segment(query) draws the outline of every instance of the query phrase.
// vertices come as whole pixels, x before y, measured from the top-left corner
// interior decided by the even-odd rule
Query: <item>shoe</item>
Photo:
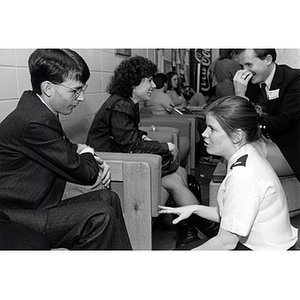
[[[190,225],[188,219],[186,219],[177,224],[176,223],[176,228],[178,236],[178,238],[176,242],[176,248],[182,247],[192,242],[200,240],[200,239],[198,236],[198,231],[196,228],[196,227]]]
[[[215,158],[211,156],[207,156],[209,157],[200,157],[199,162],[201,164],[216,166],[218,164],[219,160],[218,158]]]
[[[196,227],[197,229],[209,239],[217,235],[219,230],[219,223],[208,220],[200,217],[196,215],[191,215],[189,219],[192,227],[193,226]]]
[[[219,223],[214,222],[209,220],[204,220],[208,222],[204,225],[206,226],[201,226],[197,227],[206,237],[210,239],[211,238],[217,235],[219,230]]]

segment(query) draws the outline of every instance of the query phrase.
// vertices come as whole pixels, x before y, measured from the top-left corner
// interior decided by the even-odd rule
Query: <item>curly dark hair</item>
[[[117,94],[124,97],[131,97],[134,87],[138,86],[141,83],[142,79],[154,76],[157,71],[157,66],[150,60],[144,57],[140,56],[135,56],[127,59],[123,60],[120,64],[115,70],[113,75],[107,88],[108,93],[113,94]]]

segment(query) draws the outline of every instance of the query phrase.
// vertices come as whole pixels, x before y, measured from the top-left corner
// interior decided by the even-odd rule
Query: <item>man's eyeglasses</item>
[[[78,89],[65,85],[60,83],[61,84],[54,83],[55,85],[59,85],[64,87],[67,88],[71,89],[74,93],[75,99],[76,99],[82,94],[80,93],[84,93],[86,90],[88,86],[87,84],[80,88],[76,88]]]

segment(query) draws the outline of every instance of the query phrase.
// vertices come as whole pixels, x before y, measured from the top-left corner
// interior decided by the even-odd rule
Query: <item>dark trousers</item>
[[[0,211],[0,250],[51,250],[51,245],[43,235],[25,225],[14,222],[10,219],[7,215]]]
[[[52,248],[64,248],[76,250],[132,250],[131,245],[123,217],[119,198],[117,194],[109,190],[99,190],[71,198],[63,201],[56,207],[45,210],[26,211],[22,210],[18,211],[6,211],[12,220],[25,225],[41,233],[50,243]]]
[[[210,239],[206,238],[204,239],[192,242],[184,246],[180,247],[174,250],[191,250],[195,248],[200,246],[205,243]],[[238,243],[235,249],[232,250],[246,250],[251,251],[251,249],[250,249],[242,244],[243,243],[238,242]]]

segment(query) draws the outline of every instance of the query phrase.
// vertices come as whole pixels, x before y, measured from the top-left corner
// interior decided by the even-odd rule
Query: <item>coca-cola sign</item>
[[[194,77],[195,87],[197,91],[202,93],[205,95],[209,94],[210,89],[209,70],[209,66],[211,65],[212,61],[212,53],[211,49],[193,49],[192,52],[192,62],[194,73]]]

